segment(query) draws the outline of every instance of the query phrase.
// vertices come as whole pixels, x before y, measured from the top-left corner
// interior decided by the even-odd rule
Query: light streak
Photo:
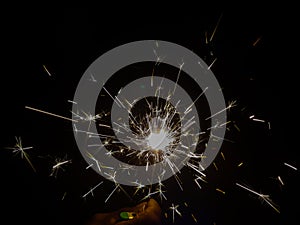
[[[20,152],[22,160],[24,158],[28,163],[30,165],[34,172],[36,172],[36,170],[31,161],[30,160],[28,153],[24,151],[34,148],[32,147],[24,147],[22,146],[22,142],[21,137],[15,137],[16,141],[16,143],[14,147],[6,147],[6,149],[8,149],[12,150],[13,153],[19,154]]]
[[[206,118],[205,120],[207,120],[225,111],[228,109],[232,108],[233,107],[237,105],[235,105],[236,101],[233,101],[229,103],[228,107],[225,108],[212,115],[211,116]]]
[[[216,188],[216,191],[221,192],[219,193],[225,194],[225,191],[222,190],[218,188]]]
[[[266,122],[266,121],[261,119],[254,118],[251,120],[255,121],[260,122]]]
[[[88,80],[94,82],[96,83],[97,81],[91,73],[90,76],[91,78]]]
[[[262,194],[255,191],[238,183],[236,183],[236,185],[256,195],[261,199],[264,201],[270,206],[278,213],[280,213],[279,209],[277,208],[270,198],[269,195]]]
[[[221,14],[215,27],[211,36],[209,40],[211,42],[212,41],[218,27],[220,22],[223,15],[224,14]]]
[[[176,88],[177,87],[181,72],[183,65],[184,67],[184,62],[183,62],[178,66],[180,66],[179,69],[176,80],[173,91],[173,96],[175,94]]]
[[[261,35],[260,37],[259,37],[253,42],[252,46],[254,47],[258,44],[262,37]]]
[[[297,170],[297,168],[296,167],[291,165],[287,163],[285,163],[283,164],[295,170]]]
[[[88,195],[91,194],[93,196],[94,196],[93,193],[94,190],[104,182],[102,181],[100,182],[92,188],[86,193],[81,197],[84,198]]]
[[[234,121],[234,126],[237,130],[238,132],[242,131],[240,129]]]
[[[208,66],[207,70],[210,70],[212,66],[213,66],[217,59],[218,58],[215,58],[212,63]]]
[[[51,171],[50,176],[58,177],[57,176],[59,170],[64,170],[63,166],[67,164],[71,163],[71,160],[66,160],[66,156],[65,155],[64,159],[57,158],[55,159],[55,163],[52,167],[52,173]]]
[[[74,122],[78,122],[77,120],[73,120],[73,119],[62,116],[52,113],[38,109],[32,107],[26,106],[24,107],[27,109],[28,109],[42,113],[56,117],[67,120]]]
[[[61,200],[63,201],[65,198],[67,194],[67,192],[64,192],[64,193]]]
[[[69,100],[67,101],[73,104],[76,104],[77,106],[77,102]]]
[[[284,183],[279,175],[277,178],[278,180],[281,184],[282,185],[284,185]]]
[[[206,91],[208,88],[207,86],[201,93],[193,102],[190,106],[188,106],[186,110],[185,109],[184,114],[187,114],[188,112],[191,108],[197,101]]]
[[[221,150],[221,155],[224,161],[225,161],[225,157],[222,151]]]
[[[172,214],[173,224],[175,221],[175,214],[176,212],[179,216],[183,216],[182,215],[178,209],[179,205],[174,206],[174,204],[173,202],[171,207],[168,208],[172,210]]]
[[[240,162],[238,165],[238,167],[241,167],[243,164],[243,162]]]
[[[43,65],[43,67],[46,72],[49,76],[52,76],[48,69],[47,69],[45,65]]]
[[[192,217],[195,223],[197,223],[198,222],[195,216],[193,215],[195,214],[191,214]]]
[[[215,166],[216,171],[218,171],[218,168],[215,162],[213,162],[214,168]]]

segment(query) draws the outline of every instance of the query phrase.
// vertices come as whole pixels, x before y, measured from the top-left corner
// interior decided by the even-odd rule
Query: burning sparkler
[[[117,107],[119,111],[126,112],[120,116],[115,116],[113,111],[97,113],[93,104],[94,93],[100,93],[100,91],[89,92],[89,87],[85,90],[90,101],[80,97],[84,92],[79,91],[73,101],[68,100],[72,105],[72,119],[42,110],[27,106],[24,108],[73,122],[73,132],[83,148],[82,153],[88,164],[87,169],[92,168],[114,184],[112,190],[105,198],[104,202],[108,203],[113,194],[121,190],[129,196],[122,186],[124,181],[119,177],[131,178],[124,184],[134,186],[134,193],[131,197],[142,195],[141,201],[155,196],[162,200],[168,200],[166,188],[162,181],[173,176],[182,191],[184,186],[180,176],[182,167],[186,167],[193,172],[193,180],[197,188],[202,189],[202,182],[207,183],[205,169],[212,163],[216,170],[220,170],[209,153],[201,152],[196,148],[203,144],[211,151],[217,152],[223,140],[233,142],[225,138],[223,132],[228,124],[232,123],[236,130],[241,131],[234,121],[226,121],[226,116],[231,109],[236,106],[236,100],[229,102],[227,106],[220,99],[221,105],[215,108],[211,107],[211,94],[216,90],[221,93],[221,88],[207,81],[210,85],[200,86],[203,91],[198,93],[197,97],[188,102],[181,94],[179,83],[183,72],[189,71],[189,60],[184,61],[182,56],[174,62],[169,62],[168,54],[161,50],[167,47],[166,43],[156,41],[148,45],[151,47],[142,48],[143,52],[148,52],[144,49],[150,49],[154,55],[142,60],[154,62],[154,66],[148,83],[144,82],[139,83],[143,90],[152,88],[151,99],[148,95],[139,93],[130,99],[126,95],[126,87],[120,88],[117,93],[111,91],[108,85],[104,87],[107,78],[102,78],[93,70],[95,66],[88,69],[83,81],[104,90],[99,96],[112,99],[112,105]],[[204,131],[200,130],[200,123],[197,117],[197,110],[195,106],[198,100],[205,97],[210,103],[211,115],[204,120],[211,121],[211,126]],[[163,61],[179,68],[172,81],[172,85],[168,85],[168,79],[155,76],[156,69]],[[72,161],[66,158],[62,159],[56,158],[50,176],[56,177],[59,170],[63,170]],[[11,149],[16,153],[21,153],[21,157],[26,159],[34,171],[35,170],[25,150],[33,147],[22,147],[21,139],[16,137],[17,145]],[[272,202],[269,196],[254,191],[236,182],[236,185],[256,195],[278,212],[278,208]],[[206,74],[212,75],[211,70],[217,59],[215,56],[208,66],[201,60],[196,60],[195,64]],[[205,31],[205,44],[212,42],[222,17],[221,15],[210,37]],[[180,206],[173,203],[169,208],[172,213],[172,221],[175,222],[175,214],[182,216],[179,210]],[[85,198],[89,195],[94,195],[94,190],[103,184],[103,180],[81,196]],[[266,123],[267,121],[253,117],[249,119],[258,122]],[[225,195],[225,191],[219,188],[214,188],[218,192]],[[120,54],[123,58],[113,59],[119,62],[128,56]],[[260,41],[260,37],[253,43],[254,47]],[[93,102],[91,106],[85,106],[85,102]],[[284,163],[288,167],[297,170],[294,166]],[[225,155],[221,151],[221,157],[225,162]],[[284,184],[279,175],[278,180],[283,186]],[[45,71],[51,76],[45,65],[43,65]],[[112,162],[118,161],[115,165],[111,163],[113,159],[119,159]],[[244,162],[240,162],[236,167],[241,167]],[[197,222],[196,217],[192,214],[193,221]],[[143,107],[139,107],[141,102],[145,102]],[[271,129],[270,121],[267,128]],[[130,60],[125,63],[131,64]],[[226,155],[226,159],[231,157]],[[145,176],[136,176],[140,174]]]

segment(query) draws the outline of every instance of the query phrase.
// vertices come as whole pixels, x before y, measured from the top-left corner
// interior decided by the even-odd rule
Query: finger
[[[146,211],[149,212],[156,213],[154,214],[160,215],[161,211],[161,208],[157,201],[153,199],[150,199],[147,204],[147,206]]]

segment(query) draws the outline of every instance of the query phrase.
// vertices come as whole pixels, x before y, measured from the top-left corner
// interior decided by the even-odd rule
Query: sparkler
[[[195,99],[191,105],[183,106],[181,102],[176,103],[176,109],[178,104],[186,110],[180,115],[180,122],[173,121],[177,111],[167,103],[162,106],[158,104],[148,103],[150,110],[140,121],[139,115],[135,116],[130,112],[139,98],[133,100],[121,99],[113,95],[103,85],[103,89],[118,107],[129,112],[130,125],[129,126],[124,123],[125,117],[113,122],[118,128],[97,121],[108,115],[103,113],[94,115],[83,111],[71,112],[74,119],[69,118],[31,107],[25,105],[25,108],[52,116],[78,123],[85,122],[89,124],[87,130],[80,130],[73,124],[74,133],[83,133],[87,135],[87,140],[94,138],[106,138],[101,144],[86,144],[89,150],[85,153],[92,162],[85,168],[87,169],[94,166],[101,172],[109,170],[112,172],[106,173],[115,185],[113,189],[106,198],[104,202],[107,203],[113,194],[120,190],[126,193],[120,184],[115,179],[116,173],[115,169],[100,163],[90,149],[97,147],[98,151],[104,150],[103,147],[108,146],[114,146],[114,150],[109,149],[105,154],[110,157],[121,153],[128,157],[135,155],[138,161],[146,163],[145,169],[147,172],[150,166],[161,161],[166,168],[170,168],[177,183],[180,189],[183,190],[183,185],[180,179],[180,171],[174,162],[178,157],[178,155],[183,155],[191,159],[184,165],[195,172],[194,181],[197,187],[201,189],[200,181],[207,183],[203,167],[197,160],[201,160],[205,157],[197,152],[193,152],[189,150],[192,146],[196,146],[206,139],[199,139],[199,134],[204,134],[214,138],[214,141],[226,140],[232,142],[231,140],[219,137],[213,134],[214,131],[230,123],[232,121],[218,121],[204,132],[195,133],[192,127],[196,123],[195,118],[189,117],[192,107],[208,88],[207,86],[201,94]],[[138,180],[134,181],[135,187],[134,197],[139,193],[144,193],[148,187],[148,191],[142,200],[155,196],[157,196],[162,200],[167,200],[166,191],[162,189],[165,187],[160,178],[158,184],[154,185],[150,187],[143,184]],[[116,134],[126,134],[132,131],[132,126],[134,129],[133,135],[129,135],[124,139],[118,139],[112,135],[90,132],[90,126],[92,122],[97,122],[101,130],[104,129],[112,131]],[[260,194],[236,182],[236,185],[256,195],[272,207],[274,210],[279,211],[272,202],[268,195]],[[16,147],[12,148],[14,152],[21,152],[21,157],[26,159],[34,171],[35,170],[25,151],[33,147],[22,148],[21,139],[17,141]],[[71,162],[71,160],[61,159],[57,159],[52,168],[51,176],[56,176],[58,171]],[[160,56],[156,50],[153,51],[157,58],[151,77],[150,86],[154,86],[155,67],[157,66],[164,60],[165,56]],[[185,64],[183,61],[180,65],[173,91],[172,90],[167,98],[168,102],[175,94],[182,69]],[[231,101],[226,107],[206,118],[205,120],[213,118],[218,114],[229,112],[231,108],[235,106],[236,101]],[[206,31],[205,33],[205,40],[206,44],[212,41],[214,37],[222,17],[221,15],[209,39]],[[177,209],[181,206],[172,204],[169,208],[172,212],[173,224],[175,221],[175,213],[182,217],[182,213]],[[135,171],[131,165],[122,165],[120,170],[129,174]],[[127,148],[120,145],[120,141],[134,143],[138,149]],[[103,183],[103,180],[87,192],[81,197],[86,198],[90,193],[93,197],[93,191]],[[158,102],[163,84],[163,78],[161,82],[157,87],[155,94]],[[183,137],[189,137],[192,142],[187,145],[181,142],[179,136]],[[251,120],[259,122],[267,122],[265,120],[254,118],[254,115],[249,117]],[[217,59],[216,57],[207,68],[209,71],[215,63]],[[91,73],[89,81],[96,83],[98,82]],[[165,170],[153,176],[163,178]],[[297,168],[286,163],[283,164],[297,171]],[[215,191],[225,194],[222,189],[216,187]],[[233,120],[233,126],[240,132],[240,129]],[[52,76],[44,64],[43,66],[48,75]],[[80,105],[75,101],[67,100],[74,105]],[[261,36],[253,44],[255,47],[260,40]],[[284,184],[280,176],[278,176],[279,183]],[[193,220],[197,223],[196,217],[191,213]],[[213,164],[216,170],[219,170],[215,162]],[[225,162],[224,152],[220,153]],[[244,162],[239,162],[238,167],[242,166]],[[270,122],[268,122],[268,128],[271,129]],[[204,68],[200,61],[199,66]],[[159,48],[158,41],[155,46]]]

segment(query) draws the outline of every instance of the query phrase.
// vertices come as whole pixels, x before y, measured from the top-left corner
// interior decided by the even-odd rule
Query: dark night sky
[[[95,198],[90,197],[85,201],[80,198],[90,187],[97,184],[102,178],[92,171],[85,170],[86,164],[79,152],[74,139],[71,122],[23,109],[27,105],[69,117],[71,106],[66,100],[72,100],[78,82],[84,72],[92,62],[105,52],[120,45],[133,41],[150,39],[174,42],[192,50],[209,64],[216,57],[218,58],[212,69],[221,86],[226,100],[237,100],[238,104],[228,116],[240,127],[241,133],[232,127],[226,136],[236,143],[224,142],[222,149],[226,157],[226,162],[219,155],[215,161],[220,168],[217,172],[212,165],[207,171],[209,182],[202,190],[198,190],[187,177],[192,174],[186,169],[183,180],[186,185],[184,193],[177,189],[175,181],[171,179],[166,182],[166,186],[170,188],[168,202],[162,203],[163,209],[168,211],[168,206],[173,202],[181,205],[185,202],[189,202],[189,209],[182,206],[183,218],[178,220],[178,224],[193,224],[188,212],[193,212],[200,224],[272,224],[296,224],[297,201],[299,186],[299,172],[282,165],[286,162],[299,167],[296,150],[284,142],[289,136],[282,133],[282,102],[284,97],[280,90],[279,73],[275,68],[277,63],[274,59],[278,49],[277,37],[273,31],[277,25],[277,14],[257,8],[251,9],[245,4],[244,8],[235,9],[227,7],[173,11],[169,14],[157,9],[147,14],[140,11],[124,12],[120,13],[106,8],[50,10],[13,11],[2,17],[5,55],[2,93],[3,118],[0,159],[2,183],[2,216],[12,224],[79,224],[94,211],[108,211],[132,204],[121,194],[113,196],[109,204],[104,205],[103,201],[113,186],[108,182],[95,191]],[[38,173],[33,172],[27,163],[3,148],[15,144],[14,136],[21,136],[25,146],[33,146],[30,155]],[[255,196],[237,187],[234,182],[247,183],[255,190],[271,195],[272,199],[281,206],[281,214],[277,214],[271,207],[260,202]],[[49,177],[53,158],[67,155],[73,162],[57,178]],[[205,31],[210,36],[221,14],[223,15],[211,45],[205,45]],[[253,122],[248,119],[251,114],[271,122],[272,129],[268,130],[266,124]],[[282,188],[276,178],[279,174],[286,184]],[[46,65],[52,76],[48,76],[41,65]],[[225,195],[215,191],[218,187],[226,191]],[[237,169],[238,164],[243,161],[245,165]],[[251,45],[261,36],[256,46]],[[215,56],[208,56],[212,49]],[[60,198],[67,192],[63,202]]]

